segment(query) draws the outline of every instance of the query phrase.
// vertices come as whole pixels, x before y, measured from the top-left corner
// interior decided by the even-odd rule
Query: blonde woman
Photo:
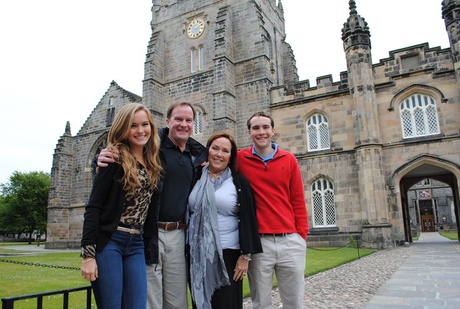
[[[103,168],[99,168],[94,180],[92,191],[84,215],[83,234],[81,243],[83,259],[81,269],[83,277],[91,282],[98,308],[113,308],[146,309],[147,285],[143,237],[156,232],[152,229],[158,202],[157,185],[160,177],[161,169],[157,128],[149,111],[144,105],[131,103],[123,107],[118,113],[108,134],[108,145],[118,149],[119,155],[117,161]]]

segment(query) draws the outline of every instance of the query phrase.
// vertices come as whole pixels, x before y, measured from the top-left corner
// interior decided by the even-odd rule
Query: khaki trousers
[[[159,260],[158,264],[147,265],[147,309],[181,309],[188,308],[187,293],[187,273],[185,253],[185,234],[184,230],[180,229],[169,231],[163,229],[159,229]]]
[[[248,277],[253,305],[253,309],[272,309],[271,295],[273,275],[276,274],[276,276],[284,309],[296,309],[303,308],[304,290],[304,276],[306,257],[306,242],[298,233],[294,233],[283,236],[269,236],[265,235],[261,236],[261,241],[263,249],[263,253],[254,254],[249,265]]]

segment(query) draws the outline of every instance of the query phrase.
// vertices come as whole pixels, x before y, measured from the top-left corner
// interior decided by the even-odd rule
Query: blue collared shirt
[[[255,155],[256,155],[262,159],[265,164],[270,160],[276,155],[278,149],[278,145],[276,143],[272,143],[272,147],[274,150],[271,154],[265,157],[263,157],[257,153],[254,146],[252,148],[252,154]]]

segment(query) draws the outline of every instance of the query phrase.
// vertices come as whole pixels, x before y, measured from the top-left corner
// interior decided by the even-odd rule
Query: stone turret
[[[390,241],[391,226],[388,222],[388,215],[385,202],[385,183],[383,174],[379,164],[382,160],[382,148],[379,130],[377,104],[371,54],[371,44],[369,27],[365,19],[358,14],[355,1],[349,0],[350,14],[342,30],[343,45],[346,57],[350,95],[352,99],[353,130],[355,138],[356,160],[358,167],[358,174],[359,184],[363,234],[363,239],[373,240],[377,238]]]
[[[444,20],[449,39],[454,64],[455,74],[456,72],[457,85],[460,85],[459,81],[460,81],[460,0],[444,0],[442,3],[442,17]],[[460,87],[457,88],[460,94]]]

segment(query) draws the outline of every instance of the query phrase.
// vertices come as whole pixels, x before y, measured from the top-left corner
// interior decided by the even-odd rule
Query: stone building
[[[446,230],[456,228],[457,225],[452,190],[450,186],[442,182],[430,179],[423,179],[408,190],[408,202],[411,227],[414,232],[422,231],[423,232],[429,232],[444,229]]]
[[[359,236],[367,247],[381,248],[411,241],[410,189],[425,178],[438,181],[450,188],[454,222],[459,223],[460,135],[460,0],[444,0],[441,9],[451,44],[450,49],[432,48],[426,43],[391,51],[388,57],[374,64],[371,55],[371,32],[365,19],[359,15],[355,1],[349,1],[349,16],[341,30],[347,70],[340,73],[340,81],[333,81],[330,75],[318,77],[313,88],[308,80],[299,81],[294,53],[286,40],[282,0],[153,0],[151,25],[152,33],[147,49],[142,97],[132,94],[113,82],[79,132],[72,137],[69,124],[56,147],[51,174],[52,181],[49,199],[47,248],[79,247],[84,208],[91,188],[91,160],[104,144],[108,129],[117,110],[128,102],[141,102],[151,109],[157,122],[163,125],[167,106],[178,101],[190,101],[198,110],[193,136],[202,143],[215,130],[228,130],[234,134],[240,147],[249,146],[246,124],[247,117],[260,110],[270,112],[275,119],[276,143],[295,154],[302,170],[311,230],[308,241],[310,246],[345,244],[350,236]]]

